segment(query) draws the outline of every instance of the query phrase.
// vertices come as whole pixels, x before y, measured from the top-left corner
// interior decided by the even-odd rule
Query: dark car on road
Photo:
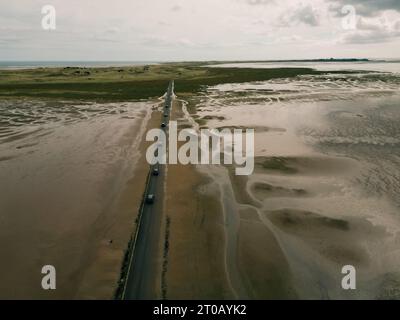
[[[155,200],[155,195],[153,194],[148,194],[146,198],[146,203],[149,204],[153,204]]]

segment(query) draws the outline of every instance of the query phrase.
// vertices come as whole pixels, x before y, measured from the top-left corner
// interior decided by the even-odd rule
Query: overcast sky
[[[397,58],[400,54],[400,0],[173,0],[14,0],[0,0],[0,60],[104,60],[147,61],[210,60],[295,59],[341,57]],[[41,23],[43,16],[40,9],[48,3],[56,8],[56,30],[43,30]],[[356,29],[351,22],[351,15],[343,14],[342,10],[344,5],[352,5],[356,13]]]

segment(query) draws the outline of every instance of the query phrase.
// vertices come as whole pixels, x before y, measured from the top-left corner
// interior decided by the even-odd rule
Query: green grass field
[[[0,97],[25,97],[48,98],[71,100],[120,101],[125,101],[158,97],[166,90],[169,80],[175,79],[175,92],[179,95],[189,94],[200,90],[205,86],[227,83],[236,83],[267,80],[275,78],[284,78],[307,74],[321,74],[325,73],[305,68],[290,68],[270,69],[224,68],[207,67],[205,63],[167,63],[158,65],[138,66],[115,68],[44,68],[25,70],[0,70]]]

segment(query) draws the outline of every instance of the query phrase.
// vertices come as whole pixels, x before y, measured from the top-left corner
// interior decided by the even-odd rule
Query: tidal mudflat
[[[135,226],[135,219],[142,199],[148,168],[145,158],[144,134],[150,128],[158,127],[161,119],[156,96],[162,94],[167,80],[178,74],[171,120],[177,120],[180,128],[255,128],[255,171],[250,177],[237,177],[232,166],[213,165],[167,166],[163,205],[165,205],[160,263],[158,298],[199,299],[243,298],[274,299],[399,298],[400,235],[399,230],[400,152],[400,115],[399,76],[389,73],[322,72],[305,68],[295,69],[208,68],[198,64],[164,64],[156,66],[114,69],[57,68],[5,73],[1,84],[0,121],[0,232],[2,265],[0,298],[112,298],[118,283],[123,256]],[[57,268],[57,291],[47,292],[40,287],[42,266],[50,264]],[[345,291],[341,288],[342,268],[351,264],[357,269],[357,291]]]
[[[0,101],[0,229],[1,283],[0,298],[112,298],[118,281],[122,258],[132,231],[136,214],[142,195],[146,171],[140,161],[142,137],[151,118],[152,105],[157,102],[95,103],[62,102],[25,99],[8,99]],[[44,265],[54,265],[57,271],[57,290],[48,292],[41,289],[41,270]]]
[[[136,225],[135,221],[143,195],[148,168],[145,156],[144,134],[151,128],[158,127],[161,121],[160,112],[153,112],[161,101],[156,98],[163,94],[169,80],[176,79],[176,94],[183,97],[199,91],[203,86],[235,82],[258,81],[307,74],[325,74],[306,68],[285,68],[267,71],[253,69],[205,68],[203,63],[170,63],[155,65],[100,68],[72,67],[43,68],[23,70],[1,70],[0,93],[0,239],[3,244],[0,249],[0,255],[7,263],[2,265],[0,297],[11,298],[106,298],[113,298],[118,284],[124,254]],[[49,292],[41,289],[41,270],[44,265],[54,265],[57,271],[57,290]],[[194,292],[192,296],[234,297],[226,287],[210,280],[210,289]],[[225,269],[218,266],[219,274],[211,267],[203,275],[203,280],[213,274],[216,282],[221,279]],[[178,197],[174,192],[176,184],[172,183],[165,195],[173,197],[171,203],[178,203]],[[191,239],[195,247],[202,245],[202,231]],[[220,239],[217,235],[215,243],[220,261],[224,262],[223,251],[218,246]],[[178,234],[172,232],[177,225],[174,220],[171,229],[171,240]],[[188,278],[192,277],[192,269],[185,269]],[[219,208],[217,203],[214,207],[218,222]],[[175,232],[182,232],[185,224]],[[209,257],[206,249],[203,257]],[[207,234],[214,237],[211,229]]]
[[[247,178],[237,177],[229,167],[220,166],[198,167],[198,171],[208,178],[207,190],[221,205],[220,215],[224,232],[223,242],[226,280],[232,296],[242,298],[300,298],[304,299],[377,298],[400,298],[400,196],[400,94],[400,79],[396,74],[374,73],[368,74],[306,75],[292,78],[237,84],[225,84],[209,87],[203,93],[192,96],[185,101],[186,119],[196,128],[255,128],[255,173]],[[357,291],[346,291],[341,288],[342,268],[346,265],[353,265],[357,271]]]

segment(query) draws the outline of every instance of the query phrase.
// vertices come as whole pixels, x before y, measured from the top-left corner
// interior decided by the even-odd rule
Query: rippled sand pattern
[[[80,104],[64,102],[26,101],[0,101],[0,143],[17,140],[47,128],[57,125],[74,123],[102,116],[119,114],[134,119],[135,115],[128,104],[98,104],[94,103],[90,104]]]
[[[379,96],[397,93],[400,86],[400,77],[389,74],[361,74],[357,75],[332,75],[310,76],[300,76],[294,79],[276,79],[265,82],[241,84],[225,84],[213,87],[208,90],[207,95],[210,98],[216,97],[220,104],[228,103],[232,104],[246,102],[266,102],[271,104],[282,101],[291,103],[302,102],[328,101],[336,99],[344,99],[353,100],[359,97],[372,96]],[[219,95],[224,92],[223,96]]]
[[[226,225],[229,244],[236,245],[236,240],[247,252],[238,254],[253,262],[238,260],[242,283],[237,285],[247,288],[247,294],[256,298],[271,297],[268,287],[272,284],[255,275],[272,266],[262,259],[268,252],[248,246],[264,236],[258,225],[264,226],[264,232],[271,232],[290,267],[290,286],[281,282],[279,288],[285,288],[286,297],[335,299],[340,298],[400,298],[400,166],[400,76],[388,73],[306,76],[255,83],[221,85],[210,88],[187,103],[196,105],[196,114],[192,114],[200,127],[227,128],[255,128],[256,150],[256,170],[245,182],[231,175],[231,182],[235,187],[235,194],[227,202],[234,202],[239,211],[230,211],[235,217],[239,216],[241,227]],[[354,265],[358,273],[358,291],[345,291],[341,289],[341,268],[348,264]],[[232,235],[232,228],[237,229],[236,238]],[[253,226],[249,232],[250,221]]]

